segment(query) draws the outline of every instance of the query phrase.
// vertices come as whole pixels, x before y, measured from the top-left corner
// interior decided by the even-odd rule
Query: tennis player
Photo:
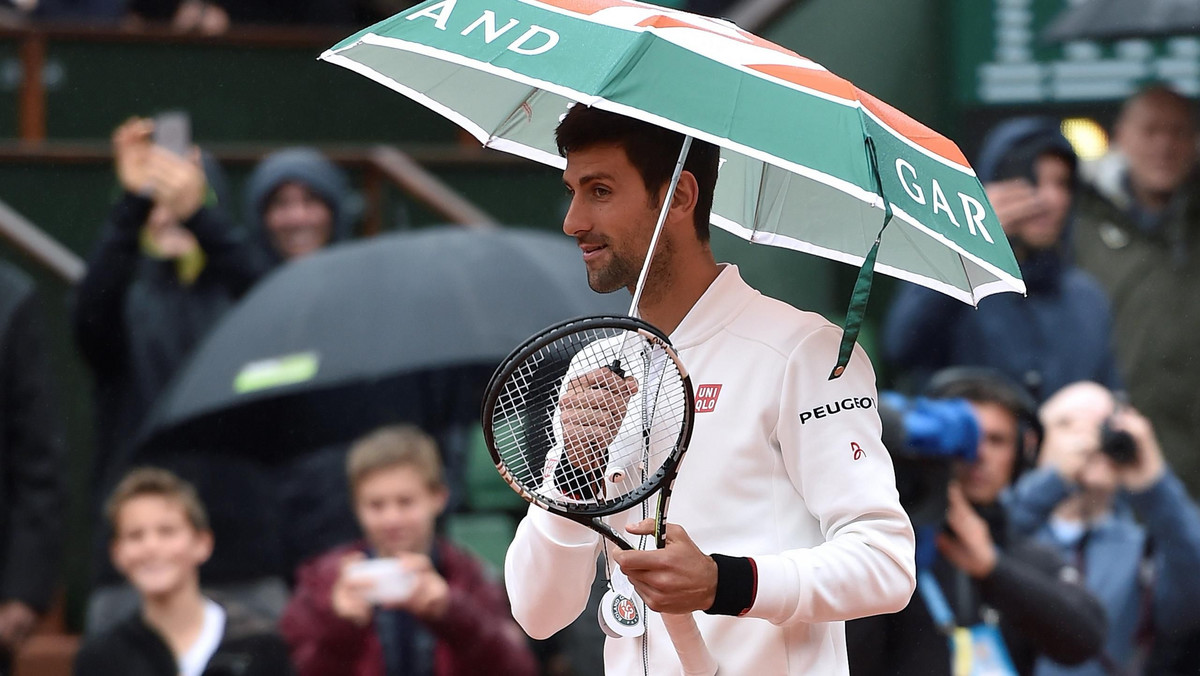
[[[665,549],[653,550],[652,525],[641,506],[609,518],[609,523],[648,550],[621,552],[583,525],[532,507],[521,523],[506,558],[506,580],[514,616],[533,638],[547,638],[573,621],[585,608],[599,557],[614,585],[625,587],[625,577],[649,610],[634,618],[623,611],[604,651],[607,674],[679,674],[680,662],[658,613],[696,613],[701,631],[723,674],[848,674],[843,621],[903,609],[914,590],[914,537],[910,521],[900,505],[890,458],[882,443],[873,368],[859,347],[838,379],[827,378],[837,356],[842,330],[820,316],[765,297],[742,281],[736,266],[716,263],[709,245],[708,223],[718,166],[718,148],[696,141],[673,195],[664,195],[684,137],[660,127],[576,104],[556,129],[559,150],[568,159],[563,179],[571,198],[563,229],[578,242],[592,289],[603,293],[634,289],[663,200],[672,201],[638,309],[639,316],[668,334],[696,385],[696,411],[693,438],[675,485]],[[623,413],[595,410],[593,401],[629,399],[627,390],[612,396],[562,402],[562,423],[589,427],[579,438],[610,439],[622,424]],[[597,380],[594,387],[630,388]]]

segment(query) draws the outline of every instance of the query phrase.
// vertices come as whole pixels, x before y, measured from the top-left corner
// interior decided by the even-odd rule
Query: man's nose
[[[563,223],[563,230],[565,234],[574,237],[578,236],[578,234],[587,230],[586,221],[582,216],[581,211],[577,204],[577,199],[572,197],[565,217]]]

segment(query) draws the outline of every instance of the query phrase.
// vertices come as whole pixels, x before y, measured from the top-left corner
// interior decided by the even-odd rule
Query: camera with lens
[[[1100,430],[1100,451],[1107,456],[1117,465],[1126,466],[1136,464],[1137,460],[1137,442],[1128,431],[1113,428],[1111,417],[1102,423]]]
[[[925,526],[941,526],[947,506],[947,485],[952,478],[954,461],[974,462],[976,456],[980,430],[973,411],[964,399],[930,399],[922,397],[909,397],[893,392],[883,392],[880,396],[879,412],[883,425],[883,442],[892,457],[901,504],[918,530]]]

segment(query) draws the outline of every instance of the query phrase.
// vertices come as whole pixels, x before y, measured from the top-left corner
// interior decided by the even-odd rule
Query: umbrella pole
[[[656,225],[633,295],[628,315],[638,317],[638,308],[653,256],[672,201],[674,191],[677,185],[691,145],[693,140],[691,136],[685,136],[682,146]]]

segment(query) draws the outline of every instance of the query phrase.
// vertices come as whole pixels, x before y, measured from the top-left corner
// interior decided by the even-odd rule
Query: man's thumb
[[[648,518],[638,522],[627,524],[626,527],[627,532],[638,535],[642,535],[653,534],[655,521],[653,518]]]

